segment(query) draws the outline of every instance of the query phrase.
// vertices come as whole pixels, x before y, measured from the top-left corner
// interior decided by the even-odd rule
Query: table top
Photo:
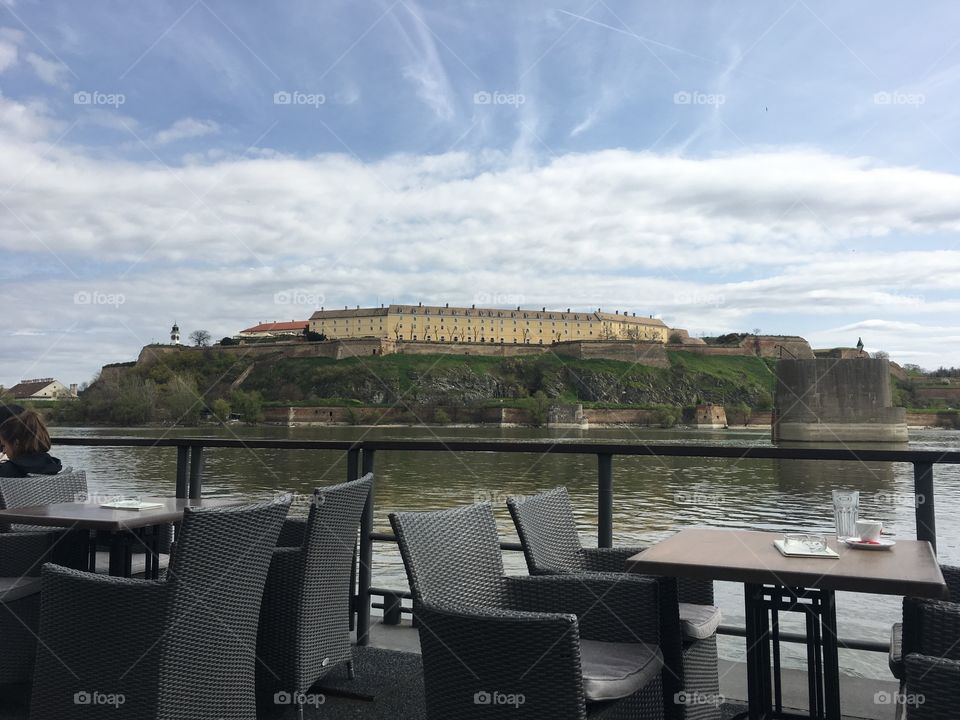
[[[139,510],[102,508],[99,503],[86,503],[72,502],[24,507],[0,511],[0,521],[33,525],[115,531],[181,522],[186,507],[197,508],[221,507],[242,504],[242,500],[227,498],[208,498],[192,499],[143,497],[144,502],[163,503],[163,507]]]
[[[897,539],[895,547],[884,551],[858,550],[837,542],[835,537],[827,536],[828,545],[840,555],[839,559],[784,557],[772,543],[784,536],[779,533],[736,530],[691,528],[683,530],[673,536],[630,558],[626,565],[628,572],[758,584],[774,584],[790,587],[818,588],[843,591],[939,598],[946,596],[946,585],[930,544],[925,541]]]

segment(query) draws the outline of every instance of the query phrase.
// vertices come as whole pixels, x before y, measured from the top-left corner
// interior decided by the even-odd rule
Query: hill
[[[252,422],[260,418],[262,404],[339,405],[480,406],[489,404],[525,406],[533,396],[556,401],[606,407],[684,407],[706,402],[768,410],[772,404],[773,360],[742,356],[718,357],[668,350],[669,368],[648,367],[616,360],[580,359],[552,354],[506,358],[447,355],[381,355],[334,360],[326,358],[260,357],[255,362],[209,348],[170,355],[161,362],[109,368],[81,396],[79,401],[57,411],[55,420],[79,422],[111,422],[131,425],[150,422],[193,423],[207,410],[222,418],[233,412]]]

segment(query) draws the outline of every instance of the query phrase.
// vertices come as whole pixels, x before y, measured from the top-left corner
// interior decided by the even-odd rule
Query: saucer
[[[883,538],[877,540],[872,542],[864,541],[854,538],[849,538],[844,541],[849,547],[865,550],[887,550],[896,545],[895,541]]]

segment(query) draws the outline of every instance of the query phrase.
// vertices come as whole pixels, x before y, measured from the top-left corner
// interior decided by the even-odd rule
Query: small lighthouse
[[[177,324],[175,322],[171,329],[170,336],[171,343],[175,345],[180,345],[180,330]]]

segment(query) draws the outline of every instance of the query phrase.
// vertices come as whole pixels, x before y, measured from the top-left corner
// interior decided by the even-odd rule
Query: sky
[[[805,336],[814,347],[864,346],[925,368],[960,364],[960,6],[953,2],[895,3],[793,1],[636,3],[599,0],[417,2],[413,0],[258,3],[205,0],[145,3],[0,0],[0,386],[39,376],[80,383],[92,380],[102,364],[134,360],[143,344],[168,341],[171,324],[221,338],[262,321],[305,319],[316,309],[398,302],[620,310],[655,316],[696,336],[751,331]]]

